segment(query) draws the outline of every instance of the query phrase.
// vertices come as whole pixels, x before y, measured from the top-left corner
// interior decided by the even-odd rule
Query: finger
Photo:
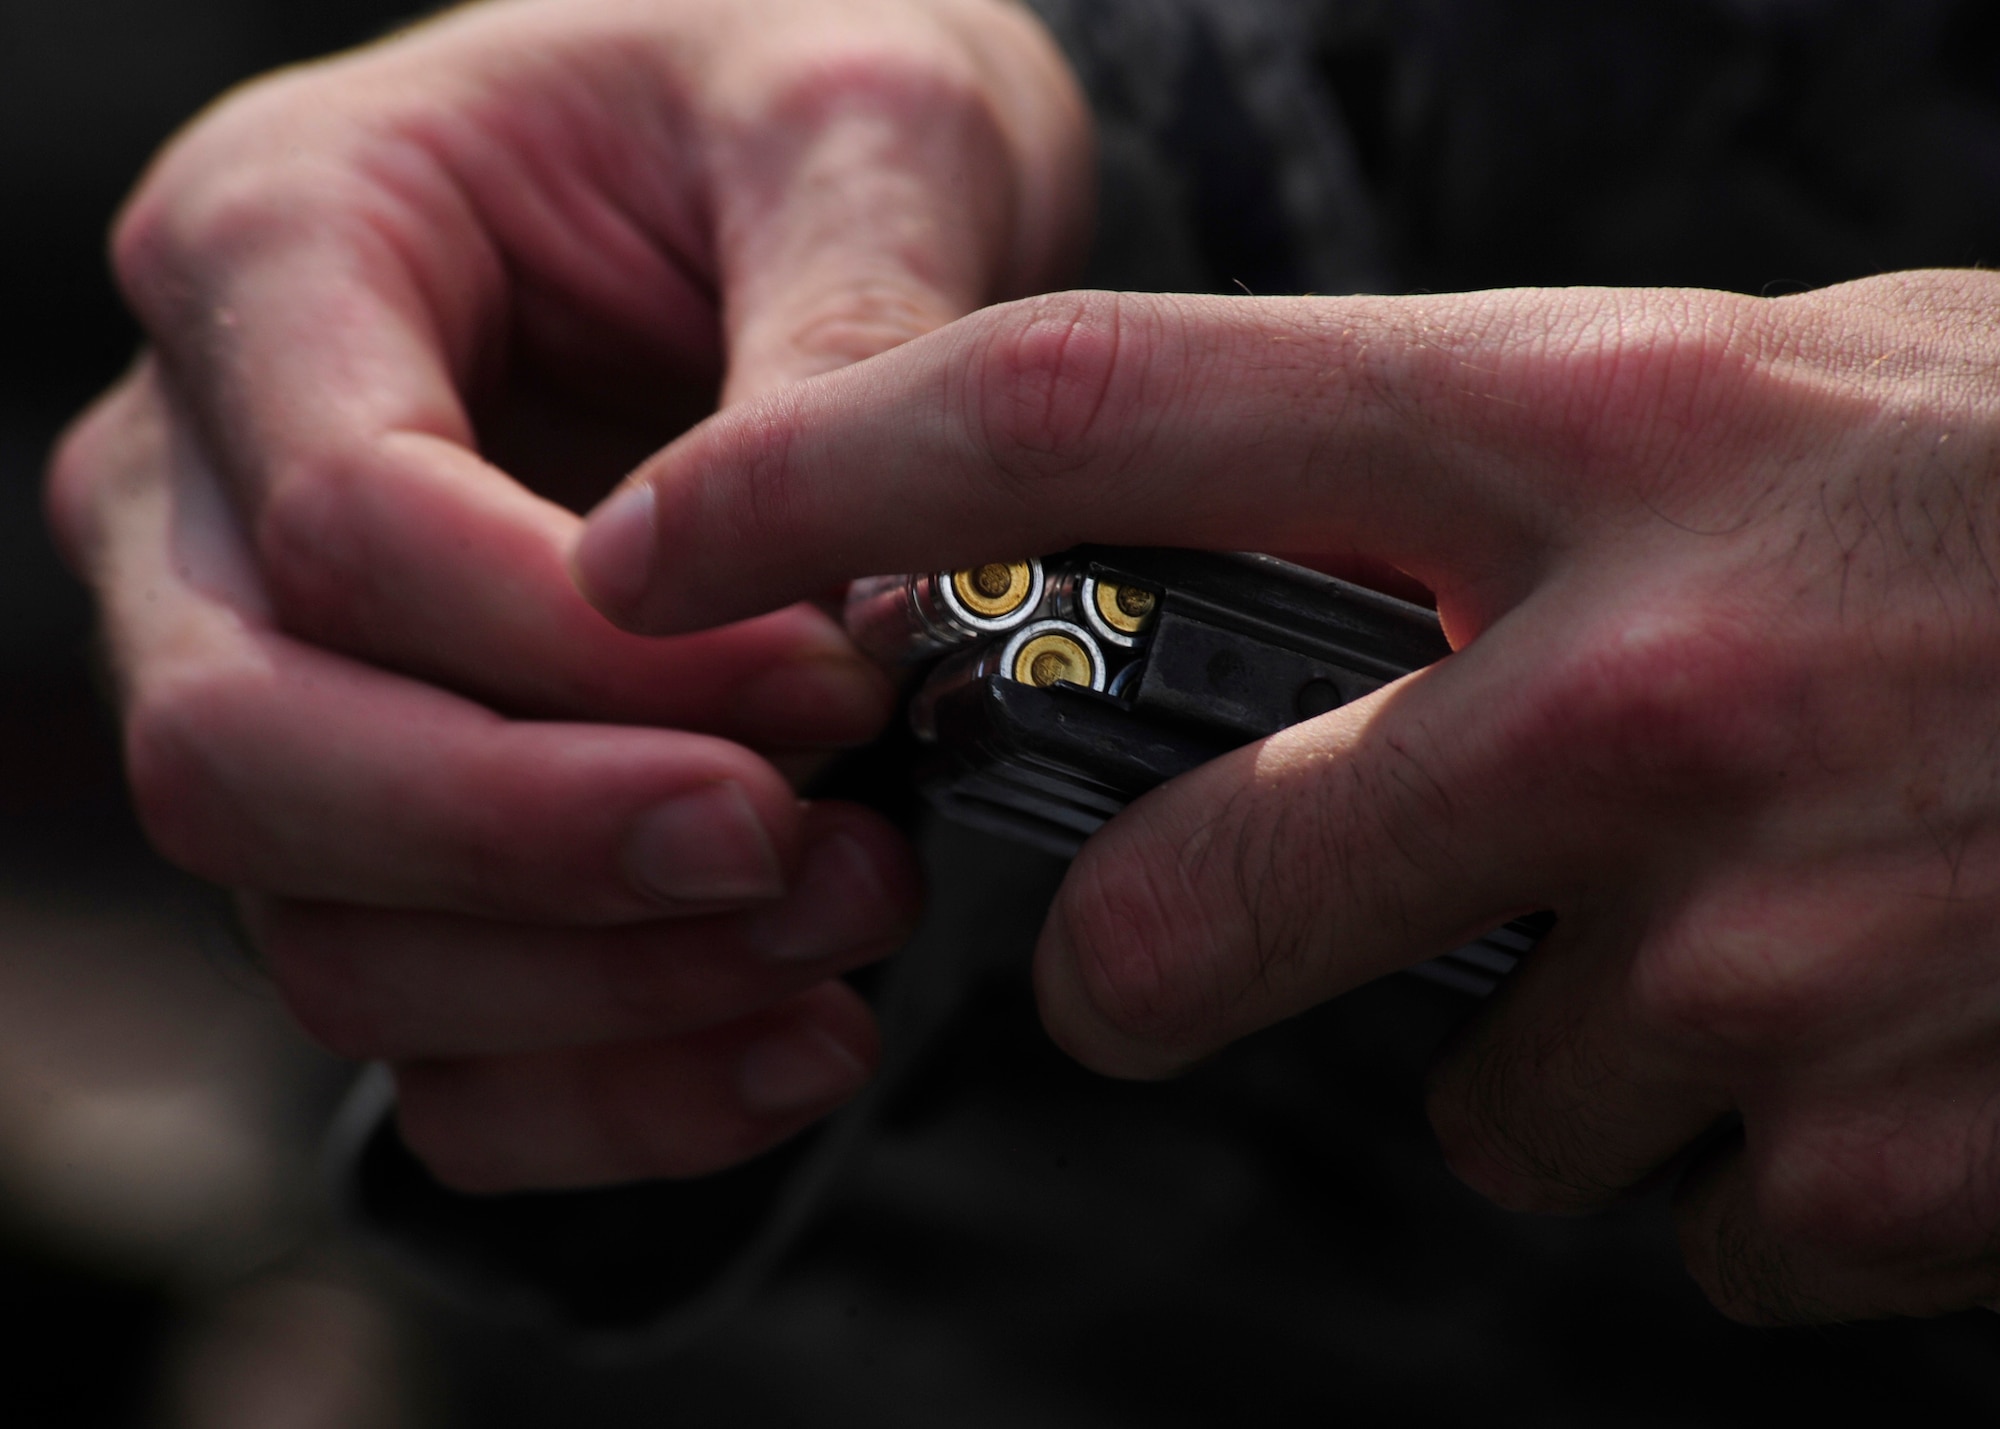
[[[1604,890],[1687,876],[1688,859],[1720,848],[1725,822],[1780,783],[1797,734],[1788,717],[1748,718],[1743,709],[1782,709],[1787,672],[1752,656],[1740,628],[1619,609],[1604,591],[1561,582],[1536,595],[1462,651],[1353,703],[1212,761],[1142,798],[1096,833],[1072,866],[1036,957],[1037,984],[1050,1033],[1088,1065],[1124,1075],[1163,1075],[1237,1038],[1384,973],[1441,954],[1529,908],[1590,915]]]
[[[1651,939],[1636,965],[1635,988],[1652,1024],[1671,1026],[1732,1080],[1742,1133],[1711,1151],[1685,1179],[1677,1203],[1684,1259],[1713,1301],[1734,1318],[1769,1323],[1937,1313],[1993,1300],[2000,1288],[2000,1065],[1993,1050],[2000,1005],[1992,987],[1993,897],[1929,849],[1890,846],[1829,862],[1822,854],[1774,871],[1769,860],[1749,860],[1685,911],[1678,928]]]
[[[1544,816],[1535,798],[1538,760],[1525,757],[1474,649],[1366,698],[1210,762],[1134,803],[1092,838],[1072,865],[1036,949],[1035,978],[1044,1023],[1063,1047],[1095,1070],[1126,1076],[1168,1075],[1243,1035],[1397,968],[1446,952],[1525,907],[1564,907],[1577,877],[1602,865],[1614,842],[1607,835],[1585,859],[1562,823]],[[1468,730],[1449,714],[1484,699],[1495,716]]]
[[[170,857],[202,875],[291,897],[576,922],[633,920],[779,896],[798,852],[798,804],[777,772],[742,748],[710,737],[655,730],[510,721],[445,692],[304,646],[261,625],[253,579],[213,485],[142,375],[80,429],[59,458],[54,498],[101,593],[124,705],[128,767],[147,830]],[[94,482],[106,498],[81,516]]]
[[[1996,1158],[1995,1080],[1990,1062],[1978,1076],[1955,1072],[1922,1089],[1904,1084],[1894,1097],[1857,1098],[1809,1117],[1765,1119],[1748,1112],[1743,1136],[1719,1147],[1684,1179],[1675,1206],[1683,1260],[1712,1302],[1729,1317],[1751,1324],[1809,1323],[1900,1316],[1928,1316],[2000,1301],[2000,1251],[1994,1247],[1993,1225],[2000,1214],[2000,1158]]]
[[[725,406],[886,350],[987,304],[1052,286],[1079,259],[1090,229],[1087,110],[1067,67],[1025,10],[981,18],[1019,32],[1008,45],[985,33],[954,45],[947,35],[904,34],[894,45],[840,31],[793,33],[781,54],[760,57],[773,98],[720,127],[718,166],[732,177],[716,189],[716,246],[729,358]]]
[[[1644,1182],[1738,1109],[1757,1112],[1762,1127],[1775,1112],[1764,1087],[1774,1067],[1838,1068],[1856,1086],[1894,1088],[1905,1071],[1955,1044],[1984,1057],[1996,1012],[1988,995],[1991,901],[1961,888],[1930,847],[1898,860],[1878,850],[1830,862],[1823,814],[1815,807],[1790,828],[1769,820],[1755,846],[1699,838],[1682,843],[1646,877],[1619,880],[1616,905],[1575,908],[1445,1051],[1433,1073],[1429,1111],[1454,1171],[1490,1198],[1516,1209],[1570,1211],[1604,1204]],[[1926,949],[1922,960],[1882,957],[1898,945]],[[1570,743],[1570,758],[1586,756],[1587,745]]]
[[[658,1177],[687,1177],[719,1170],[776,1144],[848,1099],[864,1084],[880,1054],[873,1020],[861,998],[838,982],[822,984],[777,1009],[687,1037],[487,1059],[404,1063],[396,1068],[399,1126],[410,1147],[445,1184],[470,1193],[581,1186]]]
[[[1754,299],[1722,300],[1692,335],[1670,295],[1567,292],[1471,294],[1443,298],[1247,299],[1065,293],[983,312],[878,358],[721,415],[665,450],[591,517],[574,559],[580,585],[598,607],[629,629],[680,631],[770,608],[837,580],[875,571],[932,568],[1091,541],[1245,549],[1357,551],[1394,563],[1437,590],[1448,623],[1481,625],[1532,586],[1539,564],[1600,506],[1628,521],[1652,476],[1670,468],[1692,404],[1710,433],[1750,418],[1761,314]]]
[[[677,724],[769,743],[842,744],[869,736],[886,713],[890,692],[821,613],[803,609],[685,644],[635,641],[607,628],[576,596],[562,565],[577,519],[483,460],[466,399],[500,384],[506,363],[530,352],[587,391],[606,355],[660,388],[712,381],[715,324],[710,300],[666,236],[620,216],[576,176],[593,170],[577,147],[594,124],[549,123],[550,168],[538,178],[496,172],[483,122],[449,122],[442,110],[473,99],[422,81],[423,45],[384,59],[359,101],[342,66],[303,72],[259,86],[163,161],[121,222],[115,251],[123,283],[213,446],[243,508],[280,622],[295,634],[459,688],[514,710]],[[593,122],[618,134],[616,114]]]
[[[1432,1071],[1428,1098],[1430,1119],[1453,1172],[1482,1195],[1512,1210],[1579,1212],[1617,1201],[1664,1167],[1732,1110],[1730,1068],[1654,1015],[1634,986],[1633,962],[1644,932],[1614,916],[1575,911],[1567,916],[1490,1002],[1456,1034]]]
[[[893,951],[915,921],[918,880],[899,836],[860,808],[821,805],[807,814],[801,872],[784,902],[751,914],[608,929],[579,930],[259,899],[246,901],[246,919],[267,966],[292,1011],[317,1041],[346,1057],[375,1060],[478,1057],[682,1036],[779,1004],[830,977]]]

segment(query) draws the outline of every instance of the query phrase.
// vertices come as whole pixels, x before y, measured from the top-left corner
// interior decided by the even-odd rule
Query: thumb
[[[716,250],[728,359],[722,402],[727,406],[882,352],[997,300],[1054,287],[1079,261],[1091,217],[1089,143],[1080,99],[1058,88],[1054,114],[1026,128],[991,96],[988,84],[952,81],[934,72],[879,64],[795,92],[781,103],[792,113],[748,127],[722,147],[716,191]]]
[[[1204,765],[1138,801],[1087,842],[1061,888],[1035,956],[1035,982],[1044,1024],[1063,1049],[1097,1071],[1128,1077],[1166,1076],[1235,1040],[1390,971],[1443,954],[1528,908],[1560,906],[1582,870],[1619,855],[1616,836],[1600,828],[1591,848],[1567,847],[1555,831],[1576,823],[1531,814],[1556,781],[1530,709],[1507,699],[1506,676],[1477,645],[1365,698]],[[1451,713],[1483,709],[1476,730]]]

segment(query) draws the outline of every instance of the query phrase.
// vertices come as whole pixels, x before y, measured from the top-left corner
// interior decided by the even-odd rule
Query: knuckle
[[[1843,968],[1845,950],[1832,930],[1823,941],[1801,934],[1782,913],[1753,903],[1747,906],[1703,908],[1691,911],[1644,945],[1633,964],[1627,991],[1637,1022],[1667,1034],[1752,1056],[1766,1056],[1808,1037],[1837,1017],[1852,1000],[1853,980]]]
[[[1127,813],[1129,835],[1108,855],[1086,848],[1057,904],[1082,989],[1099,1021],[1122,1038],[1170,1053],[1196,1055],[1305,1004],[1325,937],[1317,876],[1285,827],[1257,808],[1254,794],[1240,789],[1219,808],[1209,804],[1189,813],[1141,805]]]
[[[938,34],[907,28],[897,34],[871,34],[851,28],[800,34],[780,52],[760,54],[753,100],[740,129],[746,135],[818,134],[848,117],[886,117],[895,123],[869,127],[872,143],[908,146],[933,141],[968,124],[981,124],[997,141],[1000,129],[978,70],[969,56]]]
[[[833,366],[844,366],[886,351],[945,324],[955,316],[935,290],[905,281],[882,280],[847,283],[837,294],[803,309],[785,334],[787,347]]]
[[[690,525],[717,531],[733,547],[766,543],[772,530],[787,530],[811,518],[804,495],[815,488],[809,461],[802,456],[802,427],[787,409],[771,410],[779,404],[758,403],[740,407],[717,422],[704,436],[709,444],[704,458],[733,475],[730,481],[709,486],[658,479],[661,459],[642,469],[661,503],[694,502],[696,508],[683,517]],[[789,393],[781,400],[788,403],[795,398]]]
[[[992,309],[977,320],[966,400],[971,412],[971,437],[987,451],[1000,475],[1036,494],[1044,484],[1088,469],[1093,479],[1116,476],[1136,434],[1134,425],[1148,408],[1139,350],[1150,346],[1145,309],[1127,296],[1098,293],[1068,293],[1032,299]]]
[[[1438,746],[1433,729],[1389,730],[1382,739],[1379,759],[1322,760],[1313,778],[1282,803],[1263,804],[1253,797],[1244,799],[1243,820],[1269,819],[1261,862],[1275,869],[1289,865],[1295,884],[1287,901],[1297,917],[1310,917],[1334,897],[1352,908],[1365,909],[1371,924],[1402,937],[1416,934],[1424,913],[1411,891],[1438,887],[1463,877],[1464,861],[1453,840],[1458,799],[1440,775],[1461,781]]]
[[[1484,1199],[1506,1210],[1525,1213],[1560,1213],[1594,1203],[1550,1177],[1525,1149],[1494,1128],[1469,1122],[1456,1108],[1446,1111],[1433,1099],[1430,1110],[1431,1123],[1447,1167],[1455,1178]]]
[[[1123,1038],[1165,1051],[1195,1056],[1323,999],[1353,980],[1332,955],[1345,927],[1370,942],[1383,936],[1376,924],[1410,926],[1416,917],[1384,879],[1367,878],[1358,866],[1357,835],[1338,814],[1344,806],[1318,777],[1290,780],[1277,789],[1259,778],[1243,779],[1249,764],[1239,759],[1176,785],[1176,795],[1136,804],[1120,817],[1120,838],[1087,846],[1064,886],[1056,911],[1079,986],[1098,1022]]]
[[[1253,988],[1290,1004],[1298,1001],[1327,957],[1335,904],[1359,905],[1354,839],[1323,790],[1311,787],[1275,795],[1253,788],[1237,790],[1214,823],[1221,836],[1208,845],[1211,867],[1203,868],[1202,844],[1190,846],[1190,878],[1196,885],[1222,889],[1220,913],[1243,918],[1246,960],[1238,971],[1236,985],[1217,992],[1249,993]],[[1368,900],[1384,923],[1403,923],[1393,892]],[[1212,864],[1226,858],[1226,872]]]
[[[1703,1229],[1709,1238],[1696,1242],[1685,1224],[1681,1231],[1681,1255],[1691,1277],[1718,1313],[1739,1324],[1754,1327],[1772,1327],[1821,1319],[1801,1295],[1796,1272],[1786,1254],[1778,1247],[1735,1225]]]
[[[1539,444],[1563,452],[1565,469],[1594,479],[1617,473],[1616,493],[1636,493],[1644,515],[1712,521],[1707,475],[1713,467],[1692,448],[1742,421],[1755,405],[1744,401],[1768,342],[1770,320],[1756,301],[1721,293],[1578,291],[1531,303],[1533,321],[1523,321],[1528,311],[1504,296],[1483,311],[1491,325],[1481,336],[1505,355],[1495,368],[1499,394],[1527,402]],[[1620,518],[1635,514],[1621,506]]]
[[[153,299],[173,265],[169,250],[170,234],[164,205],[151,185],[146,185],[129,202],[113,223],[110,238],[110,260],[113,277],[126,300],[143,316],[149,316],[154,306]]]
[[[1201,972],[1218,961],[1208,954],[1206,931],[1215,920],[1214,912],[1193,905],[1181,870],[1169,860],[1093,858],[1087,850],[1060,894],[1058,910],[1082,990],[1095,1016],[1118,1035],[1138,1042],[1172,1045],[1191,1039],[1214,1016],[1216,995]]]
[[[109,256],[112,275],[121,294],[143,323],[156,329],[171,320],[173,314],[191,295],[195,261],[202,248],[205,225],[194,222],[186,194],[189,184],[178,177],[179,166],[170,161],[141,184],[114,219],[109,236]],[[238,206],[248,202],[247,190],[239,190]],[[185,139],[178,154],[170,149],[170,156],[185,158]]]
[[[265,243],[276,233],[295,227],[297,193],[283,175],[260,163],[198,164],[199,155],[185,151],[170,154],[167,170],[145,184],[115,221],[110,240],[111,267],[120,290],[142,321],[156,332],[179,326],[189,304],[199,301],[209,285],[205,278],[226,269],[236,257]]]
[[[1336,942],[1382,950],[1377,956],[1400,960],[1447,929],[1436,926],[1441,910],[1431,891],[1464,878],[1465,861],[1455,842],[1455,792],[1440,780],[1441,753],[1427,728],[1388,731],[1368,759],[1326,750],[1310,732],[1284,732],[1265,744],[1251,778],[1210,803],[1206,838],[1186,845],[1190,881],[1217,891],[1245,922],[1255,957],[1252,972],[1260,985],[1281,996],[1305,995],[1333,959]]]
[[[1724,616],[1662,604],[1646,610],[1618,609],[1581,638],[1541,684],[1517,736],[1524,748],[1559,752],[1557,769],[1584,794],[1616,804],[1642,803],[1650,811],[1711,803],[1718,793],[1751,791],[1779,775],[1794,736],[1784,692],[1790,664],[1772,641]]]
[[[1549,1096],[1551,1087],[1588,1085],[1594,1079],[1578,1070],[1579,1045],[1573,1027],[1558,1026],[1507,1037],[1474,1034],[1434,1077],[1427,1098],[1428,1116],[1448,1166],[1458,1179],[1486,1199],[1510,1211],[1566,1214],[1599,1206],[1624,1188],[1595,1180],[1582,1170],[1592,1159],[1586,1125]]]
[[[1731,297],[1676,295],[1647,296],[1635,307],[1620,301],[1614,322],[1596,321],[1584,325],[1570,353],[1575,392],[1595,397],[1583,406],[1598,428],[1617,442],[1622,431],[1628,453],[1631,432],[1647,434],[1657,442],[1679,442],[1679,434],[1711,424],[1717,402],[1724,400],[1759,345],[1749,322],[1756,309]]]

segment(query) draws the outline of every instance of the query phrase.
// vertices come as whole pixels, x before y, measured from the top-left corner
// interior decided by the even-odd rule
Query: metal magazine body
[[[936,665],[911,703],[911,722],[926,750],[918,775],[926,796],[950,818],[1062,855],[1073,855],[1097,828],[1145,792],[1227,751],[1343,705],[1450,653],[1436,616],[1428,609],[1266,556],[1147,548],[1080,547],[1035,562],[1038,602],[1013,612],[1005,632],[960,639],[961,649]],[[878,578],[849,612],[864,611],[877,652],[916,660],[940,647],[895,633],[935,625],[920,603],[965,572],[916,578]],[[1519,919],[1413,972],[1469,993],[1489,993],[1553,921],[1543,913]],[[906,609],[884,603],[896,579],[904,580]]]

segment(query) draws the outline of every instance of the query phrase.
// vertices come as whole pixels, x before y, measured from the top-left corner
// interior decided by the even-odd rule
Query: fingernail
[[[783,872],[768,833],[742,785],[725,781],[702,787],[650,809],[634,820],[624,848],[627,873],[643,893],[669,903],[765,900],[780,897],[784,891]]]
[[[809,850],[790,897],[776,907],[761,910],[745,920],[744,938],[752,947],[775,959],[800,962],[829,958],[884,939],[895,932],[900,916],[864,847],[850,835],[838,832],[820,840]]]
[[[655,545],[655,491],[649,482],[627,484],[612,495],[587,519],[572,558],[574,574],[586,598],[599,608],[615,613],[628,612],[640,602],[650,581]]]
[[[789,1029],[752,1044],[743,1056],[738,1069],[738,1091],[744,1107],[752,1112],[770,1115],[789,1114],[838,1103],[855,1093],[867,1080],[868,1070],[861,1060],[824,1030],[811,1025]]]

